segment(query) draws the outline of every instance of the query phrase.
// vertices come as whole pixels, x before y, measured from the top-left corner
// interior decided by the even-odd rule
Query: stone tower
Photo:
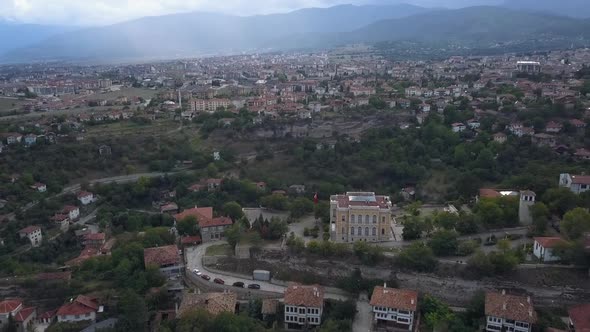
[[[528,225],[532,224],[532,215],[530,209],[535,203],[535,199],[536,195],[533,191],[525,190],[520,192],[519,208],[519,220],[520,224],[524,225]]]

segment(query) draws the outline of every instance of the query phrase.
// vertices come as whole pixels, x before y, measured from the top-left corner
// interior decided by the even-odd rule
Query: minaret
[[[179,108],[182,109],[182,99],[181,92],[182,91],[178,90],[178,98]]]
[[[532,224],[533,220],[532,219],[532,215],[529,209],[535,204],[535,200],[536,194],[532,191],[526,190],[520,192],[519,211],[519,220],[520,224],[524,225],[528,225]]]

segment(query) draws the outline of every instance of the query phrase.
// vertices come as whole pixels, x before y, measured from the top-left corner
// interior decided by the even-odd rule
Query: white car
[[[200,276],[203,274],[197,269],[194,269],[193,272],[195,275]]]

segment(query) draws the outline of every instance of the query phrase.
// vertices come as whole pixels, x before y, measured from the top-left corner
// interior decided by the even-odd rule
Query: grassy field
[[[158,91],[149,89],[133,88],[124,88],[119,91],[115,91],[106,93],[96,94],[88,97],[89,99],[104,100],[115,99],[122,96],[131,97],[136,96],[141,97],[145,99],[151,99],[156,95]]]
[[[10,111],[16,108],[21,108],[19,107],[25,104],[29,102],[25,100],[16,99],[2,98],[0,98],[0,113]]]
[[[207,248],[206,251],[205,255],[208,256],[217,256],[224,255],[228,256],[233,254],[231,248],[228,244],[221,244],[217,245],[214,245]]]

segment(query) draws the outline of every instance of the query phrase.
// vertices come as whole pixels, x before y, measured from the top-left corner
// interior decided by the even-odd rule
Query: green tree
[[[432,249],[421,242],[416,242],[403,249],[397,257],[396,261],[400,266],[412,269],[419,271],[428,272],[432,271],[436,268],[437,262],[434,255]]]
[[[127,290],[121,294],[117,307],[119,313],[119,317],[116,328],[119,331],[143,331],[147,328],[148,314],[147,307],[143,298],[134,292],[129,290]]]
[[[533,221],[533,233],[536,235],[543,235],[546,231],[550,216],[550,212],[546,205],[542,202],[536,202],[531,208],[531,214]]]
[[[298,197],[290,204],[290,208],[289,209],[290,213],[293,218],[300,218],[309,213],[313,212],[314,210],[314,205],[312,201],[305,197]]]
[[[404,240],[413,240],[421,238],[425,228],[424,222],[417,216],[405,216],[402,222],[404,227],[403,229],[402,236]]]
[[[242,237],[242,227],[240,223],[235,223],[230,227],[225,230],[225,234],[226,240],[231,247],[234,248],[239,242]]]
[[[228,217],[232,219],[234,221],[236,221],[241,218],[244,214],[242,208],[237,202],[233,201],[232,202],[228,202],[224,204],[222,209],[224,214]]]
[[[196,217],[194,216],[188,216],[182,219],[183,220],[178,221],[176,226],[179,233],[179,234],[184,235],[193,236],[198,234],[199,230],[198,221]]]
[[[545,194],[542,196],[542,200],[547,206],[551,212],[560,215],[558,216],[563,216],[566,212],[575,208],[581,204],[579,196],[570,191],[568,188],[554,188],[547,190]]]
[[[432,238],[428,243],[434,254],[438,256],[450,256],[456,254],[458,246],[458,236],[455,231],[443,230],[439,230],[433,234]]]
[[[561,228],[569,239],[574,240],[579,238],[586,232],[590,231],[590,213],[586,210],[582,208],[575,208],[565,214],[562,222],[561,223]]]

